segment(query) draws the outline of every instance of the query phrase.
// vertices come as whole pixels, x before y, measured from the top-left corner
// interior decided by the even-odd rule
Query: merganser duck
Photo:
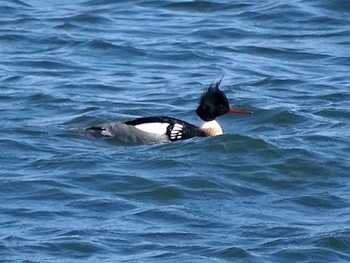
[[[219,89],[219,88],[222,79],[216,83],[209,85],[207,91],[201,96],[198,108],[196,109],[196,113],[202,121],[202,125],[198,127],[182,120],[164,116],[144,117],[126,121],[117,121],[87,128],[86,132],[95,137],[104,137],[116,139],[120,141],[136,144],[152,144],[177,141],[197,137],[217,136],[223,134],[223,130],[215,119],[218,117],[228,113],[241,114],[251,114],[251,111],[235,109],[230,107],[228,100],[224,92]]]

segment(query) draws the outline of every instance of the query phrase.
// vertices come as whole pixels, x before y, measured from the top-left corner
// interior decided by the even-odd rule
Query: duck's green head
[[[230,107],[228,100],[225,94],[219,87],[222,79],[214,84],[209,85],[207,91],[201,96],[199,105],[196,111],[197,115],[204,121],[210,121],[215,120],[216,117],[221,116],[228,113],[245,114],[251,114],[252,112],[244,110],[240,110],[231,108]]]

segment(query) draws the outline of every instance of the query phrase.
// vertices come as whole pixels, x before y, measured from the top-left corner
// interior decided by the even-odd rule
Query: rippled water
[[[349,192],[350,132],[350,3],[344,0],[324,1],[169,1],[73,1],[5,0],[0,2],[0,197],[0,262],[276,262],[350,262],[350,196]],[[222,116],[220,120],[226,135],[213,138],[197,138],[177,143],[129,147],[110,141],[90,139],[74,131],[79,128],[114,120],[154,115],[166,115],[197,123],[194,111],[200,95],[208,84],[220,79],[225,74],[222,86],[232,105],[255,111],[251,116]]]

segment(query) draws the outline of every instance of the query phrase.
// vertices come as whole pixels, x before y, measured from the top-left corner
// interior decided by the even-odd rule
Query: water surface
[[[350,4],[346,1],[218,1],[72,1],[5,0],[0,3],[0,181],[0,258],[2,262],[308,262],[350,262],[350,182],[348,173],[350,158],[350,88],[349,78],[350,66]],[[155,115],[166,115],[194,123],[199,121],[194,112],[201,94],[209,84],[220,79],[225,74],[222,86],[233,106],[254,111],[253,116],[220,116],[225,135],[213,138],[197,138],[177,143],[128,147],[115,142],[86,138],[75,130],[108,121]]]

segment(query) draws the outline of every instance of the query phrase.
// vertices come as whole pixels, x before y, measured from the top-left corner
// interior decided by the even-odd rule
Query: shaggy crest
[[[201,96],[199,105],[196,111],[197,114],[202,120],[207,121],[211,121],[213,120],[217,117],[226,114],[230,109],[228,100],[224,92],[220,90],[219,86],[222,80],[222,77],[219,81],[214,84],[210,84],[206,92]]]

